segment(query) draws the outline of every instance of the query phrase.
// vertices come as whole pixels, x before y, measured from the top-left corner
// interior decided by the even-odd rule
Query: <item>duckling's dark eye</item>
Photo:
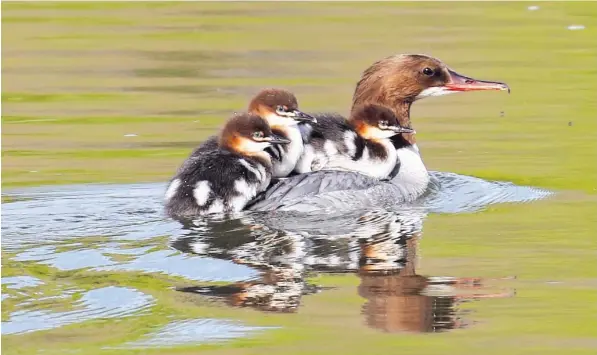
[[[388,121],[386,120],[381,121],[379,123],[379,127],[383,128],[388,127]]]
[[[259,131],[258,132],[254,132],[253,134],[253,138],[256,139],[262,139],[264,136],[263,132]]]
[[[276,108],[276,112],[280,114],[284,113],[288,112],[287,111],[286,107],[282,106],[277,106]]]
[[[432,76],[434,75],[434,71],[430,68],[427,67],[423,69],[423,74],[424,74],[428,76]]]

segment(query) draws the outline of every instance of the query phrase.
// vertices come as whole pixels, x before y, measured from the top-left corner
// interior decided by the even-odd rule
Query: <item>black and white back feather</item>
[[[233,212],[242,210],[246,204],[260,192],[266,189],[271,180],[271,167],[257,160],[222,149],[200,151],[186,160],[170,183],[166,195],[166,213],[173,218],[190,218],[209,213]]]

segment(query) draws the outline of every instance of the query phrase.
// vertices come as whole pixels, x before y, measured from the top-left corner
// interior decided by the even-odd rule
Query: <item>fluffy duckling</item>
[[[266,150],[272,158],[272,171],[273,177],[286,177],[294,170],[295,166],[303,152],[304,146],[304,139],[306,132],[310,132],[310,125],[317,122],[315,118],[303,112],[298,109],[298,102],[294,94],[288,91],[281,89],[264,89],[257,94],[250,102],[248,109],[249,114],[257,115],[266,120],[272,129],[273,133],[289,140],[291,143],[284,145],[274,145]],[[190,158],[194,157],[203,153],[211,151],[217,148],[218,140],[216,136],[210,137],[192,152]]]
[[[359,172],[380,179],[392,178],[398,171],[397,158],[397,152],[390,138],[402,133],[414,133],[412,129],[401,127],[392,110],[384,106],[372,104],[365,104],[355,109],[347,120],[341,120],[334,117],[321,117],[318,124],[314,126],[310,141],[305,146],[304,152],[296,166],[295,170],[299,173],[321,170],[345,170]]]
[[[234,115],[228,120],[219,136],[216,148],[188,158],[171,181],[165,195],[166,207],[166,212],[170,217],[178,219],[187,218],[216,213],[224,213],[241,211],[250,200],[268,187],[272,176],[272,161],[270,155],[264,150],[276,145],[290,143],[290,141],[273,133],[267,122],[259,116],[248,114]]]

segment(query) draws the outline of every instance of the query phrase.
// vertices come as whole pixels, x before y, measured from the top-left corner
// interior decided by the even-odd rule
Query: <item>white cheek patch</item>
[[[368,134],[369,138],[376,139],[382,139],[389,138],[397,134],[396,132],[389,130],[383,130],[379,128],[375,127],[370,127],[368,130]]]
[[[396,133],[390,130],[383,130],[377,127],[367,125],[364,130],[359,131],[359,135],[363,138],[368,140],[375,139],[383,139],[391,137],[395,135],[396,135]]]
[[[193,195],[196,201],[199,206],[203,206],[206,204],[210,194],[211,190],[209,182],[205,180],[204,180],[197,182],[197,183],[194,190],[193,191]]]
[[[252,153],[256,153],[260,152],[264,150],[271,145],[269,142],[257,142],[250,139],[243,138],[238,148],[242,152]]]
[[[298,122],[296,121],[291,117],[285,116],[281,116],[272,112],[264,117],[268,124],[273,127],[276,126],[293,126],[298,125]]]
[[[454,93],[458,91],[453,91],[449,90],[444,87],[429,87],[431,88],[424,89],[416,98],[416,99],[420,99],[428,97],[442,96]]]
[[[168,201],[172,198],[174,197],[174,196],[177,192],[181,184],[181,180],[180,179],[176,179],[172,181],[167,190],[165,194],[165,200]]]

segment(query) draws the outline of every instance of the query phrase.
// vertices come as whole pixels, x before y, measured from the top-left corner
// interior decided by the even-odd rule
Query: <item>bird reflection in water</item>
[[[474,278],[428,277],[416,274],[417,244],[426,212],[411,210],[402,212],[377,210],[368,212],[326,216],[324,221],[321,216],[305,215],[300,217],[279,213],[249,214],[233,219],[204,219],[185,223],[186,234],[172,240],[171,245],[182,252],[222,259],[248,266],[260,272],[259,278],[222,286],[200,286],[179,288],[178,290],[219,298],[229,305],[237,307],[247,307],[270,312],[297,312],[303,296],[324,291],[324,289],[306,282],[307,276],[317,273],[353,273],[359,277],[358,294],[366,300],[362,310],[367,326],[386,332],[436,332],[465,327],[466,323],[460,317],[465,313],[457,309],[459,304],[473,299],[511,297],[513,292],[488,293],[483,291],[482,280]]]

